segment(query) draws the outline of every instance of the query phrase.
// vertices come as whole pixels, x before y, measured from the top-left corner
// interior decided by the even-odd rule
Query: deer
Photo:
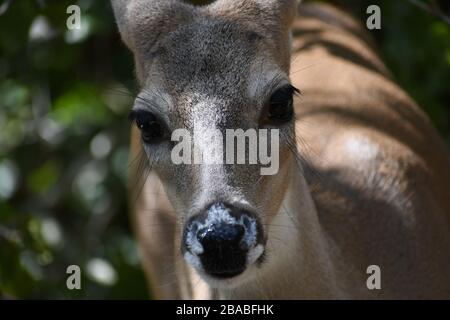
[[[423,111],[397,84],[379,56],[370,32],[351,16],[330,4],[300,3],[295,0],[217,0],[201,7],[177,0],[111,0],[121,38],[134,56],[139,91],[129,117],[136,124],[131,131],[131,159],[142,159],[144,165],[130,166],[130,193],[131,219],[153,299],[415,299],[450,298],[450,155],[447,147]],[[279,169],[275,175],[260,175],[260,164],[173,164],[171,132],[180,127],[190,132],[195,129],[270,129],[279,131]],[[380,287],[368,288],[369,266],[380,267]],[[198,146],[201,150],[213,147],[199,131]]]

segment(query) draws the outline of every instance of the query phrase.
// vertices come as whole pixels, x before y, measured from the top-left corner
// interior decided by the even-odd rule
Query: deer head
[[[294,135],[294,119],[293,100],[296,90],[289,82],[290,50],[290,26],[295,14],[296,0],[218,0],[207,6],[197,7],[175,0],[112,0],[113,6],[122,39],[134,54],[140,90],[130,115],[140,128],[143,146],[152,168],[162,182],[166,193],[183,226],[181,250],[185,258],[209,283],[217,285],[231,285],[240,279],[251,278],[251,268],[263,268],[267,235],[265,228],[279,211],[290,180],[290,170],[293,159],[289,146]],[[213,130],[226,136],[229,129],[255,130],[258,143],[265,134],[259,134],[261,129],[279,132],[279,146],[271,150],[279,158],[279,171],[275,174],[261,175],[261,163],[232,164],[228,163],[200,164],[174,163],[172,155],[174,147],[173,134],[178,128],[192,134],[195,149],[201,153],[216,147],[206,132]],[[242,158],[249,159],[248,151]],[[251,141],[251,132],[245,137]],[[250,142],[245,151],[253,147]]]

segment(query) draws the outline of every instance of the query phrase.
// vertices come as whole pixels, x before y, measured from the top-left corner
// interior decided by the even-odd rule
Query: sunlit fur
[[[450,157],[445,145],[414,102],[392,81],[384,65],[374,52],[370,36],[352,19],[342,12],[325,5],[301,5],[299,17],[294,21],[296,0],[219,0],[201,9],[173,0],[113,0],[114,10],[122,37],[135,56],[137,77],[142,88],[134,108],[154,112],[167,122],[168,128],[256,128],[264,105],[273,90],[290,82],[303,93],[295,98],[296,120],[281,127],[280,172],[273,176],[260,176],[258,166],[174,166],[170,160],[170,142],[142,146],[137,129],[133,131],[132,156],[144,159],[149,174],[132,166],[130,199],[133,209],[133,222],[152,291],[155,298],[234,298],[238,299],[351,298],[450,298],[450,184]],[[261,266],[248,269],[231,287],[212,279],[205,281],[184,261],[180,251],[181,232],[186,221],[214,201],[222,201],[247,207],[261,218],[267,240],[265,259]],[[382,271],[382,290],[368,290],[366,269],[371,264],[379,265]]]

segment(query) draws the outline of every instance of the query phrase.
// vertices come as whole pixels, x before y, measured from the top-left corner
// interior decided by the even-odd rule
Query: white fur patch
[[[197,255],[194,255],[187,251],[186,252],[184,255],[185,260],[192,266],[196,269],[201,272],[203,271],[203,268],[200,259]]]
[[[250,249],[247,255],[247,266],[253,264],[262,254],[264,250],[264,246],[260,244]]]
[[[197,238],[197,232],[200,228],[201,224],[197,222],[193,222],[188,228],[189,228],[186,234],[186,244],[190,251],[195,254],[199,255],[203,253],[203,247],[200,243]]]
[[[358,158],[362,160],[369,160],[373,159],[377,156],[379,152],[379,148],[369,139],[365,137],[359,136],[353,136],[346,138],[345,145],[347,151]]]
[[[203,226],[207,226],[216,223],[224,222],[228,224],[236,224],[238,223],[236,219],[232,216],[230,214],[230,210],[227,208],[223,206],[215,204],[208,211],[208,215],[203,225]]]

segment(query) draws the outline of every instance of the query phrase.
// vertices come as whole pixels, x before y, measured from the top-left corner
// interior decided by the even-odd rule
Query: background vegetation
[[[21,0],[13,2],[0,17],[0,297],[21,298],[148,298],[147,291],[136,248],[130,229],[127,212],[126,183],[130,123],[125,119],[132,104],[135,87],[132,57],[121,42],[115,26],[109,1],[79,0]],[[398,81],[424,108],[445,139],[450,143],[450,119],[448,106],[450,99],[450,28],[444,22],[405,1],[349,1],[339,1],[364,22],[367,16],[365,10],[369,4],[379,4],[382,11],[382,30],[373,31],[383,57]],[[82,9],[82,30],[69,31],[66,27],[66,7],[77,3]],[[82,269],[82,290],[69,291],[66,287],[66,267],[77,263]],[[449,14],[449,1],[432,1]]]

